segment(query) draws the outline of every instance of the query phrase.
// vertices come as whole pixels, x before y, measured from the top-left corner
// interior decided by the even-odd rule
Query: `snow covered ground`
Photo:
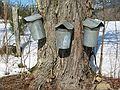
[[[103,52],[103,58],[102,69],[102,73],[103,75],[111,77],[111,76],[114,77],[120,77],[120,21],[106,21],[105,28],[106,26],[105,31],[104,43]],[[97,51],[96,50],[97,54],[96,56],[97,58],[97,63],[99,67],[100,55],[101,51],[102,35],[102,29],[99,34],[98,42]]]
[[[8,63],[6,63],[6,55],[0,56],[0,77],[5,76],[6,69],[10,74],[8,75],[17,74],[23,70],[23,68],[19,68],[18,65],[19,63],[20,65],[21,61],[22,58],[22,62],[25,62],[25,64],[27,67],[25,69],[26,72],[29,68],[31,68],[36,65],[37,61],[37,41],[33,41],[32,38],[30,40],[30,34],[28,33],[24,36],[19,37],[21,38],[20,46],[21,44],[21,46],[25,45],[26,47],[25,46],[24,51],[22,57],[23,58],[19,57],[15,57],[11,55],[8,56]],[[3,45],[3,38],[5,34],[5,27],[4,23],[0,22],[0,47],[4,46]],[[10,25],[8,22],[7,27],[9,41],[8,42],[9,45],[13,45],[15,42],[15,38],[13,34],[12,36],[10,29],[9,31]]]
[[[120,77],[120,46],[120,21],[106,21],[106,25],[104,43],[103,59],[102,70],[102,74],[106,76]],[[25,61],[26,67],[27,65],[26,71],[29,68],[33,67],[37,62],[37,41],[33,41],[32,39],[29,39],[29,35],[27,32],[26,36],[21,36],[21,46],[26,43],[28,43],[28,44],[25,48],[22,58],[23,62]],[[11,76],[13,74],[18,74],[21,70],[22,69],[18,67],[18,63],[19,65],[21,61],[21,58],[18,58],[13,56],[9,56],[8,62],[7,64],[8,70]],[[5,75],[6,67],[6,57],[4,56],[0,56],[0,77],[1,77]],[[100,55],[101,51],[102,33],[102,29],[99,34],[98,43],[98,45],[96,51],[97,63],[99,67]],[[0,23],[0,48],[2,45],[3,37],[5,33],[4,24],[2,23]],[[10,26],[9,22],[7,25],[8,35],[9,38],[11,36],[10,41],[9,39],[9,44],[11,44],[15,43],[15,37],[10,35],[12,34],[11,33],[9,30]],[[31,43],[28,42],[31,41]]]

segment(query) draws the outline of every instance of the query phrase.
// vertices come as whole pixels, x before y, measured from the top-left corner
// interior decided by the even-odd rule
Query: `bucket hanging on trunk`
[[[73,25],[67,21],[65,20],[59,23],[55,26],[56,32],[56,44],[57,48],[62,49],[66,49],[70,48],[71,41],[73,29]]]
[[[91,47],[95,47],[97,45],[97,41],[99,33],[100,27],[103,26],[104,26],[102,22],[98,20],[88,18],[88,20],[87,18],[84,22],[83,20],[83,24],[84,28],[83,27],[84,31],[84,35],[83,42],[84,46]]]
[[[37,14],[23,18],[27,21],[27,25],[31,33],[32,37],[34,40],[38,40],[46,37],[46,36],[43,24],[42,16],[38,14]]]

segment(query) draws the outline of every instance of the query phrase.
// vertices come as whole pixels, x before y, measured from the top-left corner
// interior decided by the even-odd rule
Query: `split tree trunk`
[[[89,90],[85,88],[87,87],[87,85],[91,83],[92,80],[90,80],[91,76],[91,74],[88,65],[88,56],[89,55],[85,54],[82,42],[83,38],[83,31],[82,20],[83,20],[88,17],[91,17],[92,13],[92,0],[39,0],[40,7],[39,8],[40,12],[43,16],[44,20],[44,25],[46,32],[47,36],[46,40],[46,44],[42,46],[40,46],[44,40],[39,40],[38,47],[39,45],[38,60],[37,69],[35,70],[33,74],[34,74],[36,79],[32,82],[30,86],[30,90],[75,90]],[[67,20],[73,24],[74,26],[74,38],[72,42],[71,48],[72,49],[65,52],[62,52],[67,54],[70,50],[70,54],[69,56],[64,58],[60,58],[59,54],[61,53],[61,50],[59,53],[58,51],[56,47],[55,40],[55,25],[61,21],[63,20]]]

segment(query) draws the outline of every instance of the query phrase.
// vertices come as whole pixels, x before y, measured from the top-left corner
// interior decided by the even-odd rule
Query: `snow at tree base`
[[[120,45],[120,21],[106,21],[105,28],[105,35],[104,42],[103,55],[102,72],[103,75],[108,76],[116,77],[120,77]],[[23,63],[25,59],[25,65],[27,66],[25,70],[27,71],[30,67],[31,68],[36,65],[37,61],[37,41],[32,40],[32,37],[30,40],[30,35],[27,30],[25,36],[21,36],[21,46],[25,44],[25,43],[27,44],[24,50],[22,57],[22,58]],[[21,58],[15,57],[11,55],[9,55],[7,67],[8,67],[9,75],[17,74],[20,73],[23,68],[19,68],[18,65],[21,61]],[[102,37],[102,28],[99,33],[98,42],[98,44],[96,48],[96,52],[97,64],[99,67],[100,55],[101,51]],[[2,55],[1,57],[0,55],[0,77],[4,76],[5,75],[6,67],[6,55]],[[0,47],[2,47],[3,43],[3,37],[5,33],[5,27],[4,23],[1,22],[0,25],[0,37],[1,35],[0,42]],[[9,22],[7,25],[8,35],[8,39],[10,36],[9,44],[11,45],[15,43],[15,37],[12,35],[10,29],[9,31],[10,26]]]

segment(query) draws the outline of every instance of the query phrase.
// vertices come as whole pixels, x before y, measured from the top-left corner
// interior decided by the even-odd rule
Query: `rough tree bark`
[[[16,44],[16,48],[17,54],[20,58],[20,52],[21,54],[20,47],[20,36],[19,33],[20,35],[19,30],[18,26],[19,28],[18,23],[18,9],[17,5],[14,7],[12,7],[12,17],[13,15],[12,19],[13,17],[13,22],[14,32]]]
[[[44,21],[44,25],[46,32],[47,36],[46,40],[46,44],[42,46],[41,45],[45,43],[45,39],[41,40],[40,39],[38,45],[39,43],[38,62],[36,68],[36,69],[33,73],[35,77],[35,80],[31,83],[30,88],[30,90],[89,90],[85,88],[87,88],[87,84],[88,86],[90,85],[92,80],[90,71],[88,65],[88,54],[85,54],[85,53],[82,42],[83,38],[83,27],[81,21],[88,17],[91,17],[92,13],[92,0],[39,0],[40,7],[39,8],[40,12],[43,16]],[[74,26],[74,38],[72,42],[70,55],[69,56],[64,58],[60,58],[59,53],[56,47],[55,40],[55,25],[62,20],[67,20],[73,24]],[[67,53],[70,51],[65,51],[67,52],[61,52],[63,53]]]

